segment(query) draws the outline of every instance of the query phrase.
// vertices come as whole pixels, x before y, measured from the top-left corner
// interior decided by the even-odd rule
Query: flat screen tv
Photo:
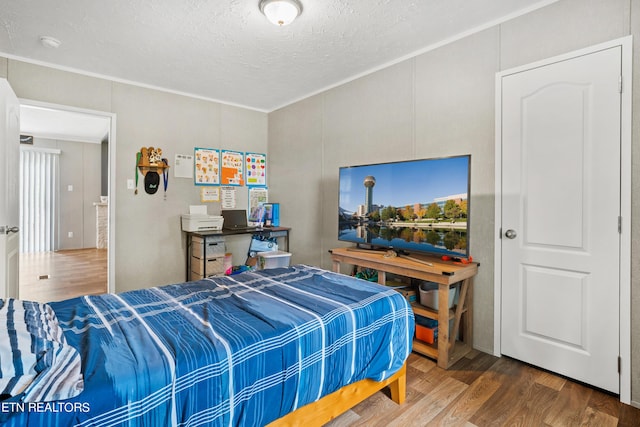
[[[442,256],[469,258],[469,234],[470,154],[452,157],[425,159],[343,167],[339,168],[339,240],[354,243],[363,248],[389,248],[403,253],[422,252]]]

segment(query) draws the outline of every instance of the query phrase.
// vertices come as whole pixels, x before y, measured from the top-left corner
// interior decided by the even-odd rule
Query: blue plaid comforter
[[[410,353],[414,329],[412,312],[406,300],[394,290],[372,283],[308,266],[299,265],[115,294],[87,296],[50,304],[56,313],[67,341],[81,353],[85,389],[81,394],[69,400],[0,408],[9,426],[262,426],[345,385],[366,378],[382,380],[397,372]]]

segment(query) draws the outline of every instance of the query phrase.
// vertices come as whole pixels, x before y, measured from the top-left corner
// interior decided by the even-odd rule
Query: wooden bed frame
[[[400,405],[404,402],[406,394],[406,361],[401,369],[386,380],[379,382],[367,379],[345,386],[313,403],[304,406],[267,425],[267,427],[302,426],[308,427],[321,426],[330,421],[369,397],[386,386],[390,387],[392,400]]]

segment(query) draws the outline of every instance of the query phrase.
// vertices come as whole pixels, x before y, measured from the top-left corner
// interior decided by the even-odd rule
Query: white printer
[[[208,215],[206,206],[202,205],[191,205],[188,214],[181,214],[181,227],[183,231],[191,232],[214,231],[222,231],[224,219],[219,215]]]

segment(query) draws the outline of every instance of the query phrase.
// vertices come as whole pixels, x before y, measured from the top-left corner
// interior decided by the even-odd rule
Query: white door
[[[17,98],[6,79],[0,78],[0,298],[18,297],[19,262],[19,234],[18,230],[19,216],[19,102]]]
[[[501,78],[502,198],[502,249],[501,353],[615,393],[619,392],[618,356],[619,352],[619,328],[620,194],[621,92],[620,85],[622,49],[618,46],[506,75]]]

